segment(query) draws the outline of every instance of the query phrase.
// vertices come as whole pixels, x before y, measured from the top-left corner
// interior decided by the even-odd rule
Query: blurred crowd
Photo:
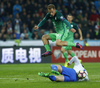
[[[38,29],[40,30],[35,31],[33,27],[39,23],[43,18],[46,15],[47,11],[47,5],[51,3],[55,5],[57,10],[61,12],[64,16],[66,18],[67,18],[67,14],[72,14],[74,18],[73,21],[73,22],[77,23],[81,30],[82,30],[84,40],[85,39],[100,39],[100,0],[0,0],[0,40],[6,41],[7,40],[21,39],[24,40],[34,40],[41,39],[42,35],[55,32],[55,30],[53,25],[51,21],[49,20],[40,28]],[[79,39],[79,34],[77,31],[74,36],[75,39]]]

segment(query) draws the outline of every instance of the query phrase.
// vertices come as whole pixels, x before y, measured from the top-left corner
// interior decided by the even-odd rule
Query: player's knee
[[[42,40],[46,40],[44,39],[48,40],[49,36],[50,35],[45,34],[47,35],[43,35],[42,38]]]
[[[58,71],[58,67],[55,65],[51,65],[51,69],[57,71]]]
[[[43,40],[47,39],[46,40],[48,39],[48,35],[43,35],[42,37],[42,41]]]
[[[61,46],[59,42],[56,42],[56,46]]]
[[[46,35],[43,35],[42,38],[42,40],[46,38]]]
[[[61,48],[61,52],[63,53],[67,51],[63,48]]]

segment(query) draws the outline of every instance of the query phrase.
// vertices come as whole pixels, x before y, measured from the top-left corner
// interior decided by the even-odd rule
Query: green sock
[[[75,48],[76,44],[77,43],[68,42],[67,41],[67,46],[74,46]]]
[[[66,61],[67,63],[68,61],[67,53],[65,51],[63,54]]]
[[[47,51],[51,51],[49,44],[45,44],[44,46],[46,50]]]
[[[76,56],[72,51],[71,57],[72,55],[72,57]]]

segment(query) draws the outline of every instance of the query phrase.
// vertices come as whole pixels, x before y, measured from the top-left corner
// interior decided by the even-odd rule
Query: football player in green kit
[[[65,65],[63,66],[67,67],[68,60],[67,53],[68,51],[68,54],[72,56],[72,57],[77,56],[71,51],[72,49],[72,47],[70,46],[63,46],[61,49],[62,54],[63,53],[65,60]],[[83,40],[82,34],[81,30],[76,23],[72,22],[73,18],[74,17],[70,14],[68,16],[67,14],[67,19],[70,23],[72,28],[74,28],[76,31],[77,29],[80,35],[80,40]],[[69,42],[73,42],[74,38],[74,33],[69,31],[69,35],[66,39],[65,41]],[[80,60],[79,60],[80,62],[82,61]],[[67,51],[67,52],[66,53],[66,51]]]
[[[49,56],[47,55],[52,55],[52,53],[49,45],[49,41],[48,40],[56,41],[56,46],[73,46],[78,48],[83,49],[82,45],[81,45],[78,43],[68,42],[64,40],[68,37],[68,35],[69,31],[76,32],[76,30],[72,28],[71,29],[71,24],[65,19],[61,13],[56,10],[54,5],[53,4],[49,4],[47,8],[48,10],[48,12],[44,18],[38,25],[34,27],[35,30],[42,26],[49,18],[51,20],[54,26],[57,33],[53,33],[47,34],[42,36],[42,40],[44,44],[44,46],[46,50],[46,52],[42,54],[42,57]]]

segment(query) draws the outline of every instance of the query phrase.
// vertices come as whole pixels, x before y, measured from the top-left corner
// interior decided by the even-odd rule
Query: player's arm
[[[68,63],[68,65],[72,64],[73,61],[75,65],[80,64],[79,59],[78,60],[77,56],[76,56],[72,57],[72,58]]]
[[[42,26],[48,19],[48,14],[42,19],[44,20],[40,21],[40,23],[34,27],[35,30]]]
[[[82,32],[80,28],[78,28],[78,31],[80,35],[80,40],[83,40]]]

